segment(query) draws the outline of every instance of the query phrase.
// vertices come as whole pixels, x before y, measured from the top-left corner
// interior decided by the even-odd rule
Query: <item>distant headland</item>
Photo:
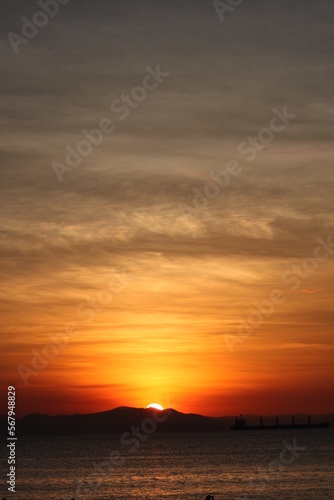
[[[115,434],[122,433],[133,427],[145,425],[153,427],[158,432],[189,432],[212,431],[228,431],[235,423],[235,416],[213,417],[196,414],[185,414],[173,409],[158,410],[151,408],[119,407],[108,411],[88,414],[59,415],[53,416],[37,414],[31,414],[17,420],[17,431],[19,435],[69,435],[92,434]],[[334,423],[334,414],[311,416],[314,424],[325,422]],[[258,423],[260,417],[256,415],[245,415],[248,424],[253,425]],[[292,415],[279,415],[280,423],[291,422]],[[0,424],[4,429],[7,424],[6,417],[2,415],[0,419]],[[308,415],[295,415],[299,422],[308,419]],[[274,417],[264,417],[269,419]]]

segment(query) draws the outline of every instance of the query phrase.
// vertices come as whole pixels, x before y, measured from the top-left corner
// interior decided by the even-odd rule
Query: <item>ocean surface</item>
[[[334,499],[334,429],[328,429],[232,432],[210,433],[192,433],[154,434],[147,437],[147,441],[122,444],[119,436],[24,437],[18,438],[16,450],[18,463],[15,494],[8,492],[5,482],[8,469],[6,462],[6,442],[1,440],[1,498],[20,500],[54,499],[58,500],[83,499],[190,499],[204,500],[209,493],[216,499],[282,499],[301,500]],[[137,443],[138,447],[129,451]]]

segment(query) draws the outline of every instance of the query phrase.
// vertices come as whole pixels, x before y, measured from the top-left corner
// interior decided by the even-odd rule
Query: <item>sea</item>
[[[16,493],[7,492],[6,477],[8,471],[6,442],[1,440],[1,498],[20,500],[123,499],[192,499],[205,500],[209,494],[217,500],[273,499],[277,500],[334,499],[334,429],[301,429],[223,432],[173,433],[142,435],[140,439],[124,442],[118,435],[19,437],[16,443]]]

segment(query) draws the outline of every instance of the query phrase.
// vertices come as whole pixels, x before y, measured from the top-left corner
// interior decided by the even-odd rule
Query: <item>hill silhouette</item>
[[[211,431],[226,431],[234,422],[235,416],[217,417],[212,417],[195,414],[185,414],[173,409],[168,409],[158,412],[153,409],[125,407],[119,407],[108,411],[88,414],[59,415],[53,416],[38,414],[31,414],[17,420],[17,435],[66,435],[95,434],[117,434],[130,430],[132,426],[136,427],[141,425],[145,419],[153,419],[156,415],[159,420],[156,427],[156,432],[188,432]],[[311,417],[314,420],[334,422],[334,414]],[[1,426],[6,434],[7,416],[0,416]],[[254,415],[245,415],[250,424],[258,421],[259,417]],[[296,419],[302,419],[304,415],[298,415]],[[288,419],[292,416],[279,416]]]
[[[119,407],[108,411],[98,413],[88,414],[60,415],[54,416],[35,414],[28,415],[17,421],[17,433],[22,435],[83,434],[96,434],[121,433],[128,430],[133,426],[140,426],[145,419],[152,419],[156,414],[160,420],[166,421],[157,423],[157,431],[163,432],[215,430],[223,428],[223,419],[193,414],[184,414],[173,409],[167,409],[157,413],[154,409],[135,408],[127,407]]]

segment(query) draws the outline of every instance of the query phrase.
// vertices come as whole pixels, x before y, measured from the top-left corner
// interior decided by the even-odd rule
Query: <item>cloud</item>
[[[16,56],[6,38],[8,31],[20,32],[21,16],[32,16],[37,5],[21,1],[7,3],[1,18],[3,65],[0,99],[6,124],[0,142],[0,188],[2,212],[0,242],[3,327],[11,371],[18,359],[26,359],[30,346],[43,342],[51,328],[59,331],[67,321],[78,321],[77,306],[104,289],[112,275],[124,268],[135,280],[91,325],[85,325],[80,343],[73,340],[73,352],[79,355],[74,370],[100,359],[100,350],[110,344],[108,363],[121,372],[120,383],[129,386],[140,371],[140,362],[146,351],[159,353],[161,365],[172,369],[171,351],[179,351],[186,366],[200,366],[202,349],[218,353],[220,361],[214,360],[218,386],[223,378],[221,359],[226,359],[224,335],[235,330],[239,317],[253,307],[254,300],[264,300],[274,288],[282,287],[281,274],[312,254],[318,238],[333,234],[332,180],[334,111],[332,102],[333,56],[332,20],[334,5],[324,1],[245,2],[222,24],[210,3],[202,0],[168,1],[99,1],[93,2],[73,0]],[[329,298],[333,288],[333,268],[326,263],[264,328],[273,354],[278,336],[300,335],[301,345],[311,345],[310,334],[317,338],[317,346],[328,342],[331,320]],[[63,161],[66,145],[76,146],[82,130],[95,128],[102,117],[113,117],[117,129],[60,184],[51,167],[53,161]],[[141,83],[147,65],[158,65],[171,76],[123,122],[109,109],[112,102]],[[250,163],[238,154],[238,145],[268,125],[273,109],[287,106],[298,118]],[[204,209],[197,211],[189,224],[182,216],[179,205],[193,206],[194,188],[203,191],[212,171],[221,171],[231,158],[239,161],[243,171]],[[48,384],[56,384],[55,373],[71,365],[64,353],[46,375]],[[246,365],[255,370],[251,355],[263,344],[263,329],[248,351],[242,351]],[[133,349],[131,382],[122,371]],[[229,365],[231,379],[241,371],[237,361]],[[185,355],[193,344],[196,348],[189,361]],[[92,387],[103,383],[100,371]],[[149,373],[140,383],[149,385]],[[273,366],[281,369],[281,362],[273,360]]]

